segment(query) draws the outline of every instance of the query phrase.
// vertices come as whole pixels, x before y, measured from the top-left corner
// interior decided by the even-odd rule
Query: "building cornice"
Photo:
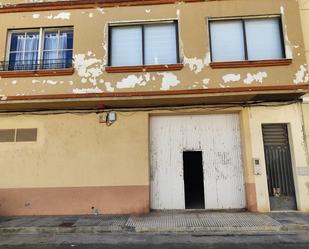
[[[77,0],[75,1],[63,1],[49,2],[27,3],[13,4],[3,5],[0,9],[0,13],[6,13],[27,12],[42,11],[63,10],[85,9],[100,8],[116,7],[123,6],[134,6],[153,5],[168,4],[172,4],[182,2],[203,2],[206,0]]]
[[[242,87],[230,88],[217,88],[189,90],[179,90],[157,91],[149,91],[145,92],[141,91],[129,92],[113,92],[95,93],[73,94],[64,94],[42,95],[33,95],[11,96],[5,96],[5,102],[9,101],[20,100],[41,100],[64,99],[78,99],[87,98],[110,97],[122,97],[126,98],[131,97],[141,97],[164,96],[196,94],[209,94],[246,93],[262,92],[291,91],[302,91],[305,95],[309,90],[309,84],[300,84],[298,85],[292,85],[270,86]]]

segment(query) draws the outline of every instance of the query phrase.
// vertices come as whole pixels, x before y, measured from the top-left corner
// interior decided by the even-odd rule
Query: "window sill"
[[[214,62],[210,63],[211,68],[217,69],[218,68],[236,68],[255,67],[259,67],[278,66],[284,66],[289,65],[292,63],[292,59],[277,59],[273,60],[268,60],[248,61],[243,61],[219,62]]]
[[[74,73],[74,69],[72,68],[68,68],[64,69],[53,69],[39,70],[35,70],[13,71],[4,71],[0,72],[0,77],[3,78],[8,78],[27,77],[31,77],[50,76],[60,76],[71,75]]]
[[[180,70],[183,68],[183,64],[179,64],[174,64],[160,65],[156,65],[138,66],[125,66],[117,67],[109,66],[105,68],[106,72],[111,73],[117,73],[136,72],[144,72],[163,71],[173,71]]]

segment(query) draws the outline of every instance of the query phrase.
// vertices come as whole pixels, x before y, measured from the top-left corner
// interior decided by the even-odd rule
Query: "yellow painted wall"
[[[0,161],[1,175],[0,188],[59,187],[109,186],[148,185],[148,115],[144,113],[118,113],[118,121],[109,127],[98,122],[98,114],[77,114],[43,115],[0,116],[0,129],[23,128],[38,128],[38,142],[0,143]]]
[[[309,161],[309,102],[305,102],[302,106],[303,115],[304,125],[304,133],[306,144],[308,151],[307,150],[308,163]],[[306,101],[308,101],[309,99],[308,100],[309,94]]]
[[[307,151],[302,130],[302,113],[300,104],[293,104],[293,105],[278,107],[255,107],[249,108],[251,137],[252,154],[253,158],[260,158],[262,163],[263,169],[262,175],[255,176],[255,180],[257,193],[258,209],[259,211],[264,212],[270,211],[268,195],[265,160],[262,131],[261,125],[269,123],[287,123],[289,127],[289,135],[292,159],[293,163],[293,169],[298,209],[302,211],[309,211],[309,175],[303,176],[299,175],[299,171],[298,168],[303,167],[308,167],[307,155]]]
[[[308,61],[309,63],[309,1],[305,0],[299,0],[299,4],[301,21],[301,25],[303,33],[304,39],[305,52],[307,61],[307,68],[309,68]],[[303,104],[302,108],[303,108],[304,128],[306,138],[306,142],[309,155],[309,105],[309,94],[303,97],[306,98],[306,103]]]
[[[301,19],[301,25],[303,33],[304,38],[305,54],[306,54],[307,62],[309,61],[309,2],[306,0],[299,0],[300,15]]]
[[[298,80],[296,84],[307,83],[306,75],[297,78],[296,73],[302,72],[301,68],[305,63],[305,57],[301,30],[296,28],[300,25],[298,6],[297,1],[283,0],[245,0],[230,0],[226,1],[209,1],[194,3],[183,3],[127,7],[118,7],[99,9],[86,9],[59,11],[29,12],[19,13],[0,13],[0,60],[5,60],[6,52],[7,34],[9,29],[17,29],[47,27],[74,26],[74,39],[75,73],[71,76],[60,76],[12,78],[8,79],[0,78],[0,96],[88,93],[142,91],[181,90],[233,87],[294,85],[294,80]],[[293,59],[292,65],[286,66],[242,68],[213,69],[209,66],[210,58],[210,51],[207,18],[218,17],[228,17],[258,15],[267,16],[271,14],[283,15],[284,40],[286,47],[287,57]],[[135,73],[106,73],[105,68],[107,63],[108,43],[108,23],[158,21],[167,19],[179,20],[180,56],[184,67],[181,71],[165,72]],[[239,80],[224,81],[224,76],[231,75],[239,75]],[[259,73],[263,75],[262,80],[254,80],[255,76]],[[246,84],[248,78],[252,78],[253,80]]]

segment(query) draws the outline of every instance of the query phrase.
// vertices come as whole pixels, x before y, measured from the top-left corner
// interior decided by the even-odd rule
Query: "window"
[[[41,29],[36,30],[25,30],[11,31],[9,32],[8,43],[9,45],[7,58],[8,62],[4,65],[6,66],[4,70],[8,71],[13,70],[27,70],[50,69],[72,68],[73,36],[73,32],[72,28],[65,28]]]
[[[281,21],[280,17],[273,18],[246,19],[220,20],[210,20],[210,30],[211,52],[212,62],[243,61],[268,60],[285,59],[285,53],[282,32]]]
[[[155,65],[175,64],[179,62],[178,47],[178,39],[177,22],[171,21],[172,22],[132,25],[110,26],[109,62],[109,66],[119,67],[120,66],[132,66]]]

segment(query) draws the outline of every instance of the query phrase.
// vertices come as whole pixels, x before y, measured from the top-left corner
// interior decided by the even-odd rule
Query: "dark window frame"
[[[283,16],[279,15],[278,16],[268,17],[259,16],[253,17],[241,17],[229,18],[223,19],[225,18],[215,19],[209,19],[208,22],[208,33],[209,39],[210,55],[211,61],[212,63],[231,62],[229,61],[214,61],[213,58],[213,48],[212,44],[211,27],[211,23],[216,22],[237,21],[241,21],[242,23],[243,40],[244,44],[244,49],[245,59],[240,61],[260,61],[264,59],[253,60],[249,60],[248,53],[248,45],[246,31],[246,26],[245,24],[246,20],[259,20],[276,19],[278,20],[281,44],[282,58],[273,60],[281,60],[288,59],[286,54],[285,45],[284,33],[283,26],[282,17]]]
[[[57,70],[73,68],[74,41],[75,37],[74,33],[74,26],[47,26],[45,27],[21,28],[8,29],[7,32],[6,42],[5,61],[0,63],[0,71],[9,71],[14,72],[48,70]],[[27,33],[30,32],[37,32],[39,36],[39,43],[38,47],[36,63],[33,64],[33,68],[27,69],[28,68],[22,69],[15,69],[11,68],[11,63],[10,56],[12,52],[11,50],[12,42],[12,34],[16,33],[21,32]],[[56,31],[60,32],[67,31],[71,31],[73,35],[72,48],[70,49],[64,49],[64,51],[72,51],[72,57],[70,62],[62,62],[58,64],[70,65],[70,67],[64,66],[60,66],[55,68],[46,66],[47,59],[44,58],[44,52],[47,52],[44,50],[45,38],[45,32]],[[22,51],[23,54],[26,51]],[[54,60],[60,60],[59,58]]]
[[[163,21],[146,22],[138,23],[134,23],[122,24],[112,23],[108,25],[108,59],[107,66],[110,67],[119,67],[117,66],[113,66],[112,63],[112,31],[113,27],[130,26],[140,26],[142,29],[142,64],[140,65],[126,66],[124,67],[147,66],[157,65],[155,64],[145,64],[145,30],[145,26],[155,24],[173,23],[175,27],[176,45],[175,43],[176,53],[176,60],[174,64],[179,64],[180,62],[179,40],[179,29],[178,24],[179,26],[178,20],[161,20]]]

